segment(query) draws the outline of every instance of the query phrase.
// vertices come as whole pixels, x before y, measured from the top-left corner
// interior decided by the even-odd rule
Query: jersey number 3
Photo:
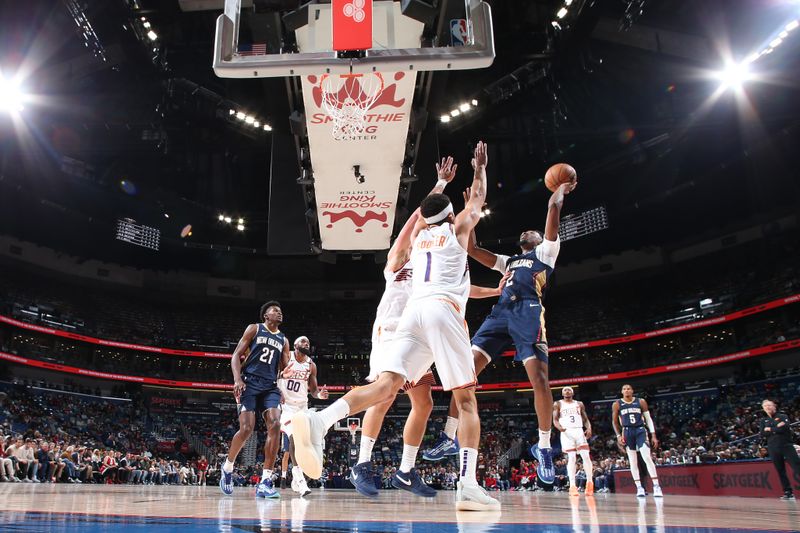
[[[261,355],[259,359],[262,363],[271,364],[274,356],[274,350],[268,347],[264,347]]]

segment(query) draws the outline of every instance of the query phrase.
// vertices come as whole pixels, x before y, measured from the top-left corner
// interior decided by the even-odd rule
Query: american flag
[[[238,52],[239,55],[244,56],[267,55],[266,43],[255,43],[253,44],[247,44],[239,45]]]

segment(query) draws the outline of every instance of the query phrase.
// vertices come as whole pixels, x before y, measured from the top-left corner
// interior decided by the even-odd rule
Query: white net
[[[323,75],[320,80],[320,88],[322,92],[322,104],[333,122],[332,136],[337,140],[347,139],[364,132],[366,125],[368,111],[382,93],[384,86],[383,76],[379,73],[362,74]]]

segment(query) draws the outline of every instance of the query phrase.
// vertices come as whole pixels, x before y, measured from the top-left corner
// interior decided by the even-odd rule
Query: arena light
[[[237,226],[237,230],[241,232],[243,232],[245,230],[245,226],[242,224],[238,224]]]
[[[552,21],[551,24],[556,30],[561,30],[562,28],[560,24],[556,21]]]
[[[252,116],[247,115],[244,120],[246,124],[253,124],[255,120],[256,119]]]
[[[238,218],[238,221],[237,221],[239,225],[245,224],[243,223],[245,222],[243,218]]]
[[[226,217],[222,214],[219,214],[218,217],[218,221],[223,222],[224,222],[225,218]]]
[[[568,12],[567,8],[563,7],[557,12],[557,14],[556,15],[558,19],[563,19],[568,13]]]
[[[147,33],[147,37],[152,41],[154,41],[158,39],[158,37],[156,33],[152,30],[149,30]]]
[[[788,33],[796,29],[800,26],[800,21],[796,20],[792,21],[786,25],[785,29]]]
[[[465,102],[466,103],[463,103],[459,106],[459,110],[462,112],[466,112],[470,110],[471,106],[470,104]]]
[[[235,115],[236,113],[235,109],[229,109],[229,115]]]
[[[472,99],[471,101],[471,105],[475,107],[479,106],[478,105],[478,100],[476,99]]]
[[[26,97],[20,87],[19,80],[7,79],[0,73],[0,111],[15,112],[21,111],[24,108],[23,103]]]
[[[225,217],[224,218],[224,222],[230,224],[232,222],[232,218],[227,216]]]
[[[443,114],[445,115],[441,115],[440,120],[442,123],[446,123],[450,122],[451,118],[448,114]]]
[[[746,81],[752,78],[752,76],[749,70],[749,65],[746,61],[741,63],[731,63],[726,66],[724,70],[715,73],[715,77],[720,80],[722,89],[731,87],[738,88]]]
[[[264,131],[268,131],[266,132],[272,131],[272,127],[268,125],[265,124],[263,127]]]
[[[452,117],[456,117],[460,115],[462,113],[457,109],[455,109],[451,111],[450,114]]]
[[[255,121],[254,121],[253,125],[255,128],[259,128],[261,125],[261,123],[257,120]]]
[[[240,120],[244,120],[246,116],[243,112],[240,111],[236,113],[236,118]]]
[[[567,7],[571,6],[571,5],[573,2],[573,0],[565,0],[565,2],[564,2]]]

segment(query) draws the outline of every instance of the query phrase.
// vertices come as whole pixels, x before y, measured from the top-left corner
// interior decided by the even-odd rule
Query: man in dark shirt
[[[761,433],[767,440],[767,447],[769,455],[778,473],[784,492],[781,499],[788,500],[794,500],[792,485],[787,475],[785,462],[789,463],[793,471],[795,479],[800,478],[800,458],[793,446],[791,428],[786,414],[777,412],[776,404],[769,400],[764,400],[761,405],[767,416],[761,420]]]

